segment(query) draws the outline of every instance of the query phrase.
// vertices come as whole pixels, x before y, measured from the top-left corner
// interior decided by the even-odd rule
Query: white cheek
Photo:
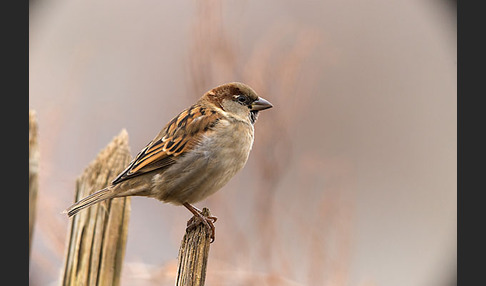
[[[227,100],[223,101],[223,106],[226,111],[239,118],[244,119],[249,116],[248,115],[249,111],[248,107],[242,105],[234,101]]]

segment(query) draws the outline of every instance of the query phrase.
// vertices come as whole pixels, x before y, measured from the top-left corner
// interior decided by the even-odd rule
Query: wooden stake
[[[62,285],[119,285],[122,264],[124,255],[127,236],[130,207],[130,197],[108,200],[94,205],[81,211],[70,220],[66,256],[62,278]],[[128,143],[128,133],[123,130],[105,149],[101,151],[93,162],[86,168],[84,172],[76,181],[75,201],[107,186],[127,166],[131,159]]]
[[[187,229],[181,244],[178,257],[178,266],[176,282],[176,286],[203,286],[205,282],[207,263],[209,254],[210,242],[210,235],[211,231],[201,222],[199,224]],[[204,216],[208,217],[210,214],[209,209],[203,208],[202,212]],[[196,217],[194,217],[189,220],[188,225],[192,224]]]
[[[34,110],[29,110],[29,256],[30,256],[32,241],[33,231],[35,219],[36,209],[36,204],[38,188],[39,150],[38,146],[37,133],[38,133],[36,113]]]

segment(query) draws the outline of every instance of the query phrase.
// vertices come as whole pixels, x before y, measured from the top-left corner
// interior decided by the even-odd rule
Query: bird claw
[[[190,230],[199,225],[201,222],[211,231],[210,236],[210,243],[214,242],[215,238],[215,228],[214,224],[217,220],[217,217],[209,215],[209,211],[206,207],[202,211],[193,206],[189,204],[184,204],[185,207],[192,212],[194,216],[188,221],[187,225],[187,229]]]
[[[202,223],[211,231],[210,236],[210,243],[214,242],[215,238],[215,229],[214,222],[217,220],[212,217],[198,216],[194,215],[188,222],[187,225],[187,229],[190,230],[194,229],[196,227]]]

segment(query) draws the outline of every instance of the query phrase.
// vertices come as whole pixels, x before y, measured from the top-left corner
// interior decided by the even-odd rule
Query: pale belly
[[[191,152],[179,160],[162,174],[155,175],[152,180],[152,185],[151,196],[163,201],[175,204],[181,204],[186,202],[193,203],[200,201],[222,188],[236,173],[244,167],[248,158],[253,142],[253,127],[243,124],[230,127],[224,125],[216,131],[218,136],[205,137],[197,147]]]

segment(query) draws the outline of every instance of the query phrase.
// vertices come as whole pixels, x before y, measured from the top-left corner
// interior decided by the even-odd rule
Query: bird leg
[[[214,242],[215,238],[215,228],[214,224],[217,220],[217,217],[213,216],[205,216],[202,211],[190,204],[186,202],[187,203],[183,203],[183,206],[187,208],[192,214],[206,225],[211,231],[211,243]],[[189,224],[188,222],[188,227],[194,227],[197,223],[193,220],[191,220]]]

